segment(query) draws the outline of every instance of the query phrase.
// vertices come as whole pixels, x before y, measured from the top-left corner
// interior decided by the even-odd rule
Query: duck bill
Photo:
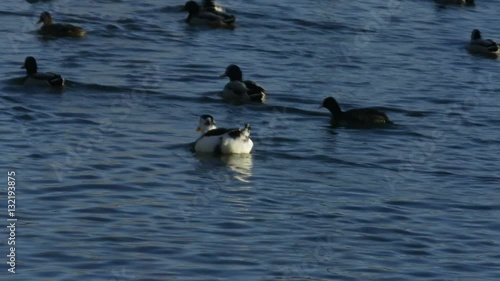
[[[223,78],[227,77],[227,73],[225,72],[218,77]]]
[[[43,19],[40,18],[36,23],[37,25],[43,23]]]
[[[198,127],[196,128],[196,132],[198,132],[202,130],[200,129],[202,128]]]

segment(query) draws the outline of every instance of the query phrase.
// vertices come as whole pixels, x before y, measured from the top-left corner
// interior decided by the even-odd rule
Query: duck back
[[[31,86],[48,86],[46,85],[58,87],[59,86],[64,86],[65,81],[63,77],[60,75],[52,73],[48,72],[50,73],[38,73],[32,74],[27,76],[24,81],[24,85]]]
[[[84,37],[86,34],[85,30],[79,27],[69,24],[51,24],[49,25],[44,25],[40,30],[40,34],[44,35],[62,37]]]
[[[363,108],[359,109],[355,109],[343,112],[342,117],[343,120],[348,122],[369,125],[381,125],[390,123],[388,116],[384,113],[372,108]]]

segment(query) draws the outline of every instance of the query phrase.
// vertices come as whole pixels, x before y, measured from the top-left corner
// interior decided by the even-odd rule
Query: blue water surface
[[[221,30],[187,26],[182,1],[74,0],[32,1],[3,0],[0,4],[2,62],[0,66],[0,164],[2,225],[0,280],[100,281],[231,280],[367,280],[498,281],[500,274],[500,175],[499,61],[472,55],[465,50],[472,29],[479,28],[485,37],[499,40],[497,1],[478,0],[475,7],[442,6],[427,0],[305,1],[221,0],[221,4],[238,17],[238,29]],[[220,127],[235,127],[252,124],[253,154],[217,157],[192,154],[188,146],[199,136],[195,130],[200,114],[212,114]],[[375,107],[387,113],[394,125],[373,129],[331,128],[329,111],[317,108],[326,96],[336,97],[342,108]],[[255,80],[270,93],[266,104],[234,104],[223,101],[219,95],[227,80],[218,78],[228,64],[240,64],[246,78]],[[60,73],[68,80],[64,90],[23,87],[21,65],[28,54],[37,58],[40,70]],[[42,38],[36,33],[38,17],[43,10],[51,11],[54,21],[84,26],[87,38]],[[7,171],[16,172],[16,275],[8,273]]]

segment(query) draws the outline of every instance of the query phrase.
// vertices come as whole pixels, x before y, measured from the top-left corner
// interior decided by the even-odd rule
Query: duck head
[[[474,29],[472,32],[471,36],[471,40],[476,40],[481,39],[481,33],[478,29]]]
[[[197,128],[196,127],[196,131],[200,132],[203,134],[211,130],[216,129],[216,125],[215,120],[211,115],[201,115],[199,119],[199,124]]]
[[[228,66],[227,65],[226,71],[220,76],[221,78],[226,77],[227,77],[232,81],[242,81],[242,72],[240,68],[236,65],[232,64]]]
[[[326,108],[331,112],[333,116],[339,116],[342,112],[339,105],[336,100],[332,97],[328,97],[326,98],[325,98],[320,106],[320,108],[322,107]]]
[[[48,25],[52,24],[52,18],[49,12],[45,11],[40,15],[40,17],[37,23],[38,24],[43,23],[44,25]]]
[[[28,75],[29,74],[33,74],[37,73],[37,63],[34,57],[30,56],[29,56],[25,58],[25,61],[22,67],[20,67],[26,69]]]
[[[193,1],[189,1],[185,3],[184,7],[184,11],[188,11],[189,13],[190,14],[194,14],[192,15],[198,14],[201,10],[201,8],[197,2]]]

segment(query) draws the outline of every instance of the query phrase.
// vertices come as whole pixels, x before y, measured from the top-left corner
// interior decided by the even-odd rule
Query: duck
[[[475,4],[475,0],[434,0],[439,4],[453,4],[463,6],[474,6]]]
[[[220,76],[221,78],[228,77],[230,81],[226,84],[222,92],[223,98],[243,102],[252,101],[261,103],[265,102],[267,94],[264,88],[255,82],[251,80],[243,80],[243,75],[240,67],[234,64],[230,64],[226,69],[224,73]]]
[[[345,126],[365,126],[382,125],[391,123],[391,122],[386,114],[375,109],[371,108],[367,108],[353,109],[343,112],[336,100],[332,97],[326,97],[323,101],[320,107],[327,108],[332,114],[331,124],[334,126],[344,125]]]
[[[500,56],[500,49],[498,44],[494,41],[490,39],[482,39],[481,33],[478,29],[474,29],[471,34],[471,39],[468,45],[467,44],[467,48],[469,52],[483,55],[492,57],[496,57]]]
[[[191,25],[201,25],[208,26],[216,28],[220,28],[235,29],[235,23],[236,19],[234,16],[223,13],[219,13],[214,11],[207,10],[203,10],[197,2],[193,1],[187,1],[184,7],[184,10],[188,11],[189,14],[186,20],[187,23]]]
[[[24,85],[42,85],[56,87],[60,87],[64,86],[65,80],[61,75],[49,72],[38,72],[38,68],[37,63],[35,58],[31,56],[26,57],[22,68],[26,69],[26,76],[24,79]]]
[[[251,152],[253,147],[253,142],[250,138],[250,132],[251,128],[249,124],[245,124],[244,128],[235,128],[229,129],[216,127],[216,123],[214,117],[210,115],[205,114],[200,116],[198,126],[196,130],[202,134],[196,141],[194,144],[194,152],[199,153],[226,154],[247,154]]]
[[[52,17],[50,13],[46,11],[43,11],[37,23],[38,24],[42,23],[43,24],[39,31],[40,34],[48,36],[61,37],[78,37],[78,38],[86,36],[86,32],[83,28],[69,24],[65,24],[53,23]]]

